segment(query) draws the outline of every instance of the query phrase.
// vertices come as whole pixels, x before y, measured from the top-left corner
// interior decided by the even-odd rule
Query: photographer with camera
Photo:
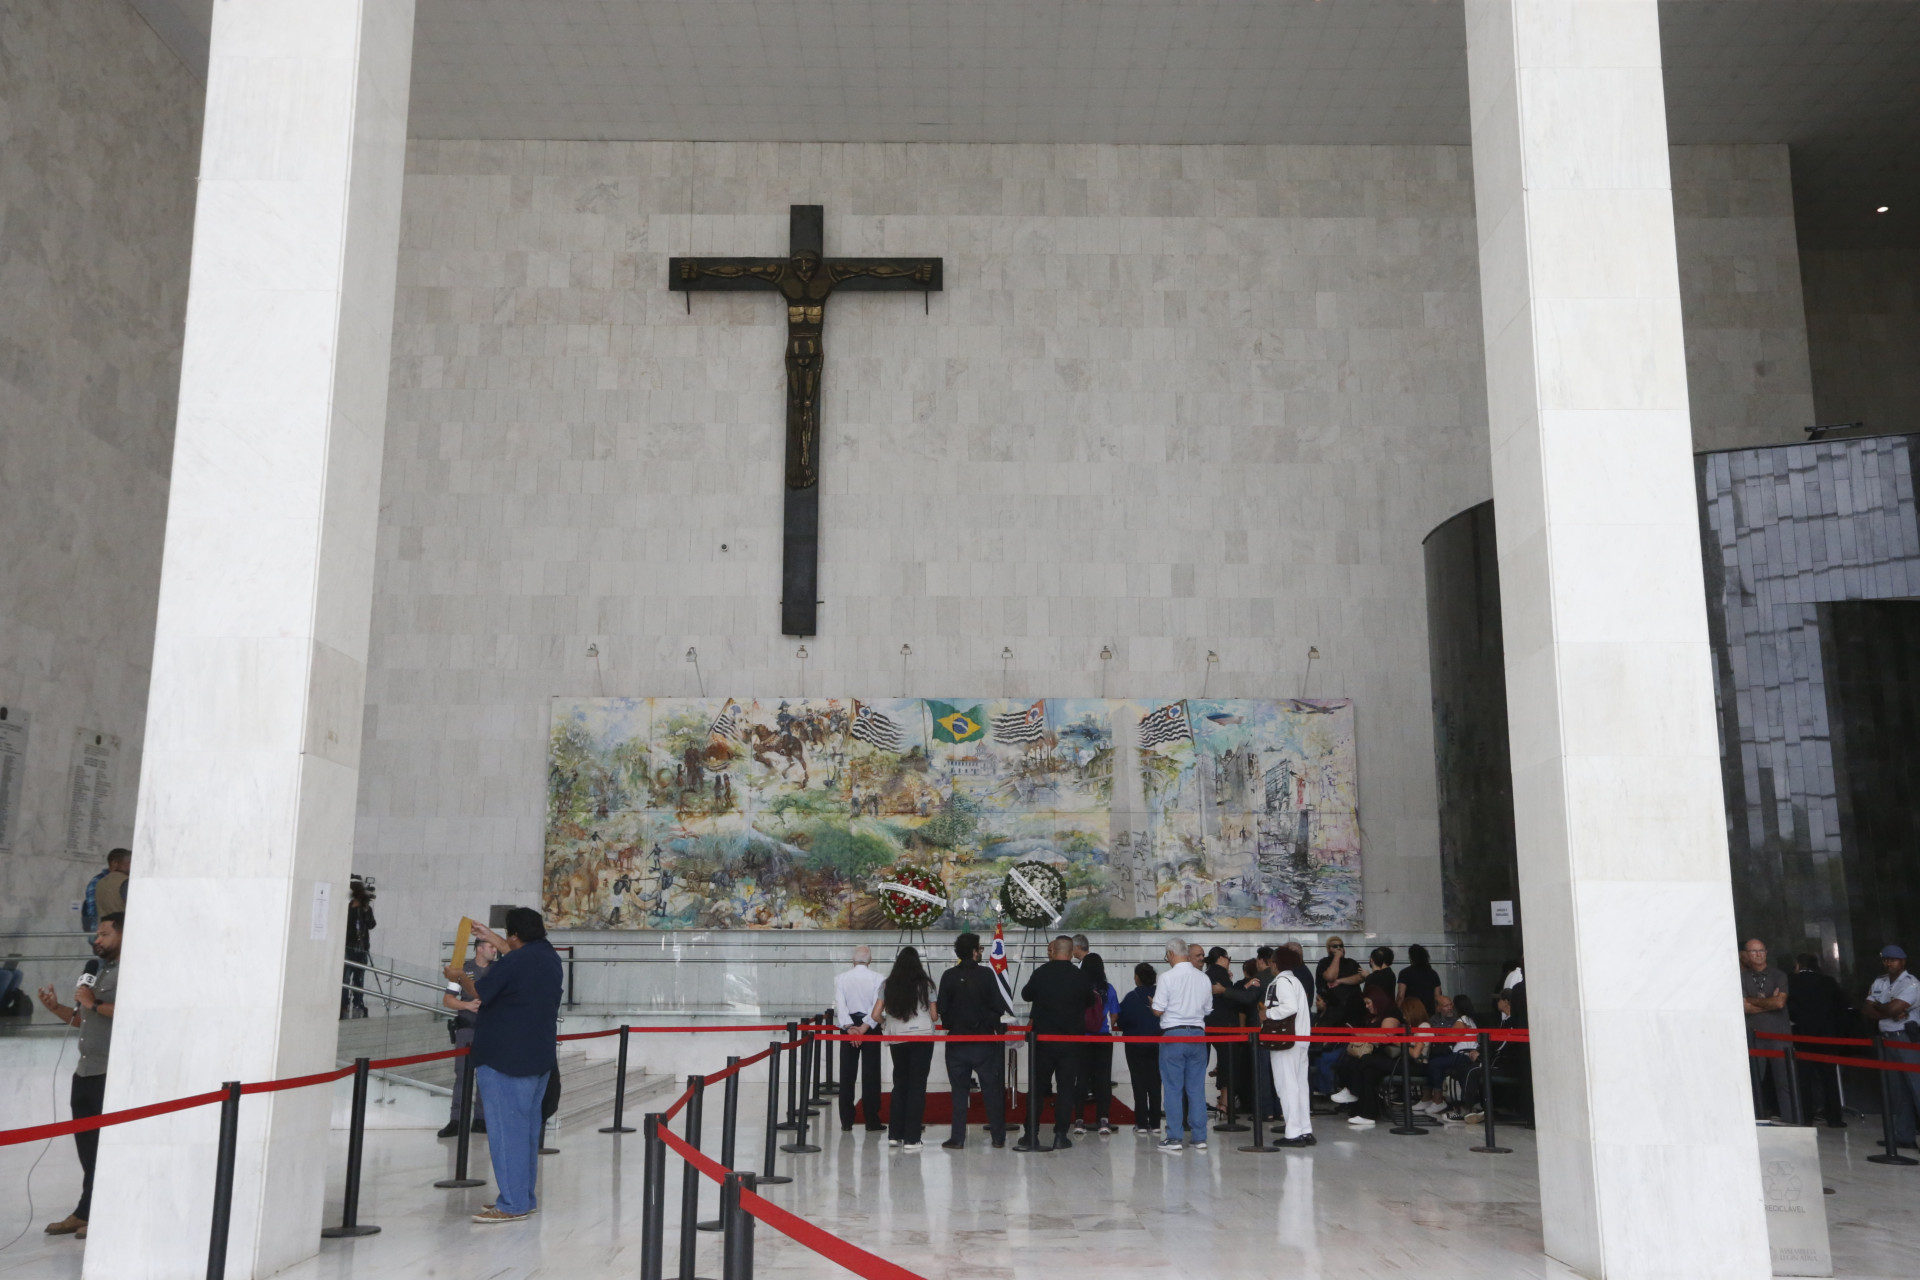
[[[841,1079],[838,1096],[841,1131],[851,1131],[855,1118],[854,1091],[856,1075],[861,1081],[861,1116],[868,1131],[877,1131],[885,1128],[879,1117],[881,1094],[881,1045],[879,1041],[841,1041]],[[864,1030],[868,1014],[879,997],[884,979],[872,970],[870,948],[858,945],[852,951],[852,966],[835,978],[836,1026],[845,1031]]]
[[[79,1060],[72,1078],[69,1106],[75,1120],[102,1114],[117,983],[117,968],[122,939],[123,913],[114,912],[101,916],[92,948],[96,956],[76,986],[72,1008],[59,1002],[51,985],[39,990],[39,1001],[61,1021],[80,1029]],[[45,1232],[50,1235],[70,1234],[86,1239],[98,1141],[97,1129],[73,1134],[83,1173],[83,1189],[78,1205],[64,1220],[46,1225]]]
[[[364,999],[366,972],[361,966],[371,963],[370,936],[377,923],[372,908],[375,892],[373,881],[355,874],[350,879],[350,903],[347,920],[345,957],[350,963],[344,966],[343,981],[353,989],[349,992],[343,986],[340,1019],[368,1017]]]

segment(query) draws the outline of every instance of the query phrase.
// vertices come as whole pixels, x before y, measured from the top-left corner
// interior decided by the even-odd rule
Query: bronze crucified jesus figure
[[[786,489],[784,523],[782,630],[787,635],[811,636],[816,633],[818,526],[819,402],[824,361],[823,326],[826,301],[837,290],[938,291],[942,286],[942,259],[824,258],[822,206],[794,205],[790,217],[790,256],[783,258],[670,258],[670,289],[678,291],[772,289],[786,300],[788,321]]]

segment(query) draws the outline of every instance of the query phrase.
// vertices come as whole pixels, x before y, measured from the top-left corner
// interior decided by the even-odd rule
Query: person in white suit
[[[1306,1044],[1288,1042],[1269,1046],[1275,1092],[1284,1118],[1285,1131],[1277,1145],[1288,1147],[1308,1147],[1316,1144],[1311,1127],[1311,1106],[1308,1079],[1308,1050]],[[1294,1019],[1291,1027],[1283,1028],[1298,1036],[1311,1033],[1312,996],[1294,971],[1302,964],[1298,948],[1290,944],[1275,958],[1280,972],[1268,988],[1264,1017],[1267,1030],[1280,1030],[1287,1019]]]

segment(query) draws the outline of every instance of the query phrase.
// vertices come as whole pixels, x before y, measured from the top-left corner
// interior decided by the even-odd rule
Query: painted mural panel
[[[1353,708],[1348,700],[852,699],[554,699],[551,722],[545,883],[548,920],[559,928],[885,928],[873,888],[886,868],[905,861],[933,869],[947,885],[946,927],[991,926],[1007,870],[1023,860],[1051,863],[1069,886],[1060,928],[1349,928],[1360,924],[1360,855]]]

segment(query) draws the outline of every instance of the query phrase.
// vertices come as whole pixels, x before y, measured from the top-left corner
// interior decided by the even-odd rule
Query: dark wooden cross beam
[[[794,636],[815,635],[818,589],[819,493],[818,486],[819,404],[824,357],[823,328],[825,303],[835,290],[934,291],[942,288],[942,259],[832,258],[823,257],[823,207],[797,204],[790,209],[790,254],[783,258],[670,258],[670,289],[678,291],[772,289],[783,295],[787,303],[786,487],[784,521],[782,632]]]

